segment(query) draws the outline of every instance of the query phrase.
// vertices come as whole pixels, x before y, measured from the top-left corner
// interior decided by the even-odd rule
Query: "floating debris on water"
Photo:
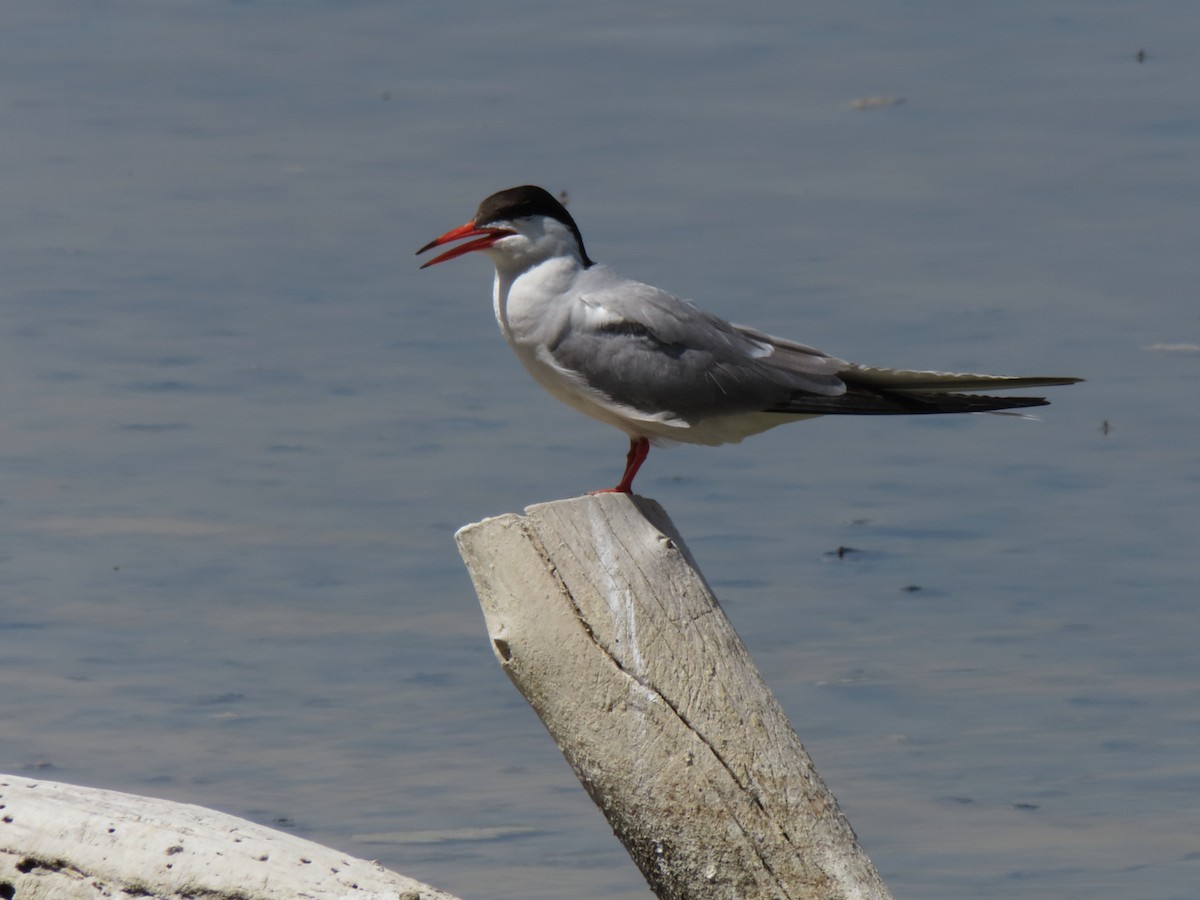
[[[1146,350],[1156,352],[1179,353],[1200,353],[1200,344],[1188,343],[1156,343],[1143,348]]]
[[[871,97],[856,99],[850,103],[850,108],[857,110],[866,110],[890,107],[902,104],[906,101],[904,97],[891,96],[873,96]]]

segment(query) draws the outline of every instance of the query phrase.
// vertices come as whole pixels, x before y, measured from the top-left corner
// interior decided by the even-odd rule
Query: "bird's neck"
[[[511,343],[512,340],[508,317],[508,300],[514,277],[511,273],[503,272],[497,267],[493,287],[493,300],[494,312],[501,331],[506,340]]]
[[[493,290],[494,311],[500,328],[504,336],[510,343],[517,342],[528,332],[532,323],[542,321],[556,303],[569,292],[572,284],[584,269],[579,259],[573,256],[556,256],[531,266],[515,269],[497,264]]]

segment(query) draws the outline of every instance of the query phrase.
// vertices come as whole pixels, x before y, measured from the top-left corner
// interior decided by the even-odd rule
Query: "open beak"
[[[421,269],[456,258],[468,253],[489,248],[499,239],[515,233],[511,229],[478,227],[472,221],[447,232],[419,249],[416,256],[435,247],[461,239],[476,238],[451,249],[427,261],[420,266]]]

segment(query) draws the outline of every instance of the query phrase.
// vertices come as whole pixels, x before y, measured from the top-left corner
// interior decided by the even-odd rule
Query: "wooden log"
[[[591,797],[600,808],[657,896],[666,900],[889,899],[889,893],[704,580],[670,519],[655,501],[619,494],[603,494],[533,506],[522,516],[509,514],[464,527],[455,536],[481,602],[494,651],[503,669],[538,714]]]
[[[452,895],[336,850],[235,817],[193,805],[123,793],[0,774],[0,897],[18,900],[95,900],[118,897],[151,897],[160,900],[385,900],[457,900]]]

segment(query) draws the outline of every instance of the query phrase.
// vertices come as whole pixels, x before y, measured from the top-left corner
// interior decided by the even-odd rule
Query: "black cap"
[[[474,224],[479,228],[492,223],[536,216],[553,218],[569,228],[575,237],[584,267],[591,267],[594,263],[587,255],[579,228],[562,203],[544,189],[533,185],[525,185],[507,189],[493,194],[482,201],[473,219]]]

